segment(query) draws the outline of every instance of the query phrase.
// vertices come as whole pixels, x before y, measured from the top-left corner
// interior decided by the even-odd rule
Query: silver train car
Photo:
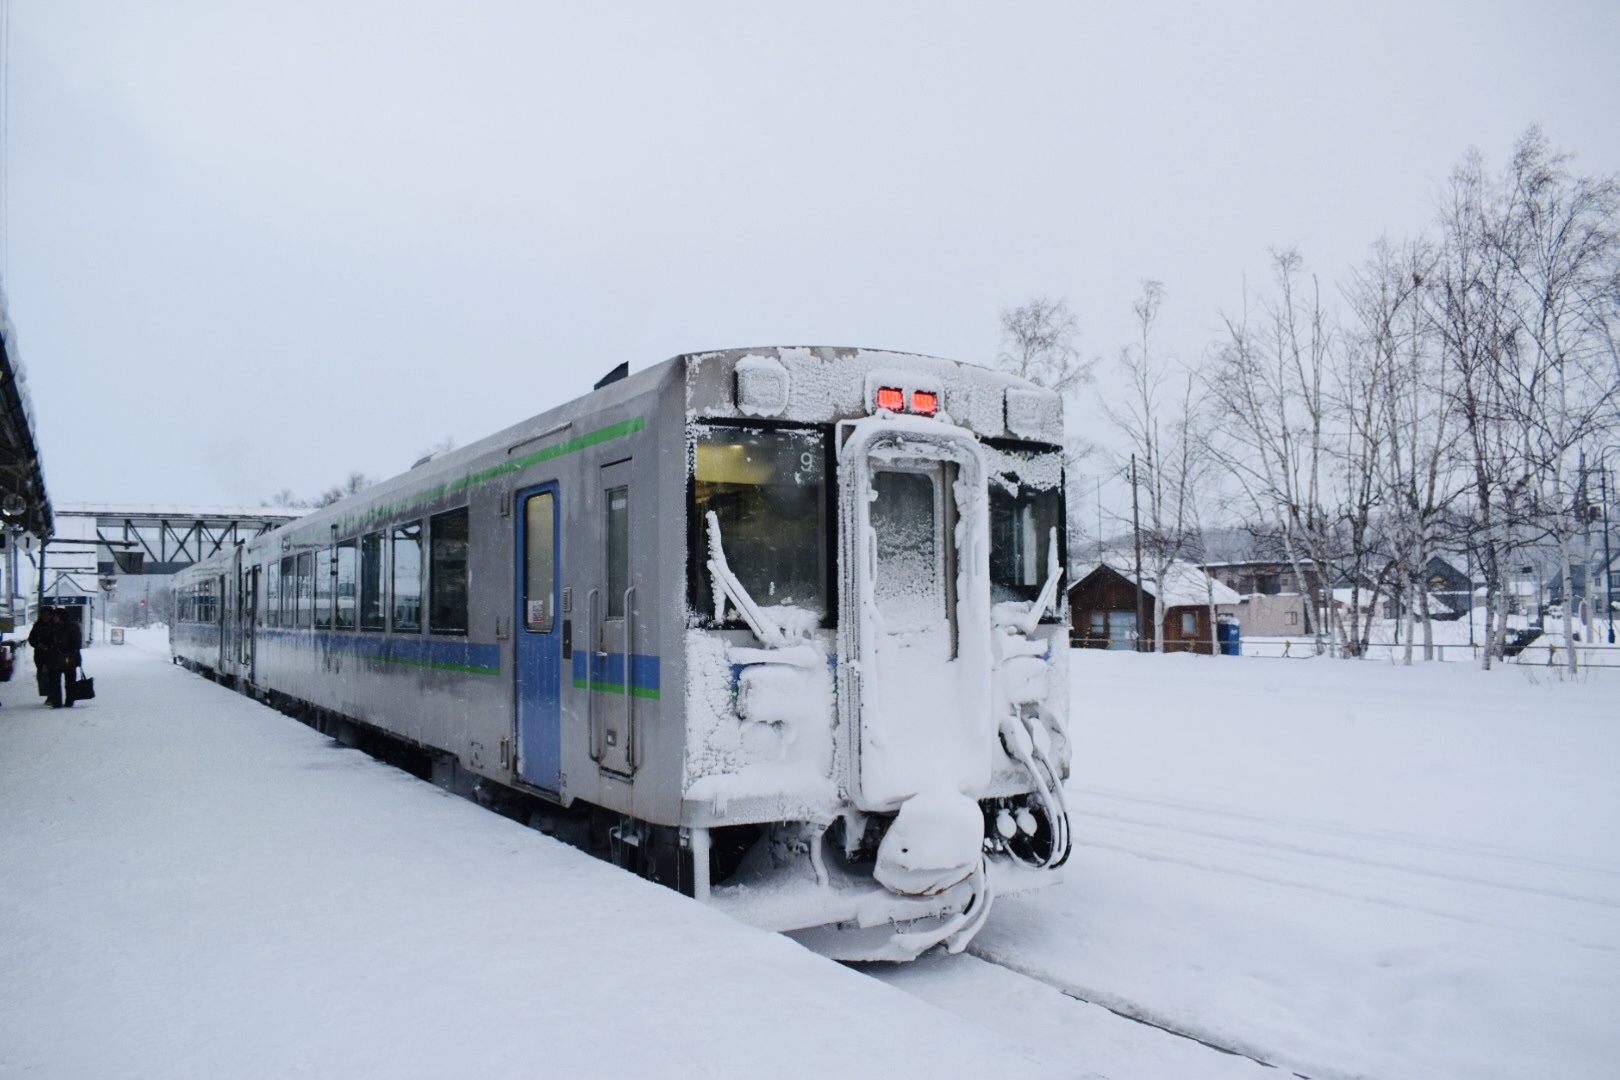
[[[683,355],[629,376],[623,366],[589,394],[290,523],[176,575],[175,661],[263,699],[326,731],[754,923],[838,958],[906,960],[939,943],[959,951],[984,923],[994,897],[1055,882],[1070,849],[1062,786],[1069,764],[1062,413],[1059,396],[1013,376],[938,358],[862,349],[769,347]]]

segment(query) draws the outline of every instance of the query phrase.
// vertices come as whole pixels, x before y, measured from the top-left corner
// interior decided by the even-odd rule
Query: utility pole
[[[1131,475],[1133,526],[1135,557],[1136,613],[1137,632],[1135,650],[1139,652],[1143,651],[1143,616],[1144,596],[1142,582],[1142,560],[1136,465],[1136,457],[1134,452],[1131,456]]]
[[[1616,640],[1614,621],[1615,617],[1612,564],[1612,560],[1610,548],[1607,479],[1608,472],[1607,457],[1610,451],[1620,449],[1620,446],[1610,445],[1603,448],[1600,452],[1599,460],[1600,472],[1600,492],[1602,503],[1603,531],[1604,573],[1606,589],[1606,609],[1604,613],[1607,630],[1607,643],[1613,645]]]

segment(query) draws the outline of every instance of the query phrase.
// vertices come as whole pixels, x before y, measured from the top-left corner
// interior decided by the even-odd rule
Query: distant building
[[[1576,602],[1590,597],[1586,568],[1578,563],[1572,563],[1571,570],[1572,593]],[[1566,601],[1562,569],[1554,571],[1547,583],[1547,592],[1548,604],[1562,606]]]
[[[1471,607],[1474,585],[1468,575],[1440,556],[1433,556],[1426,565],[1425,584],[1431,597],[1431,618],[1438,620],[1460,619]],[[1444,606],[1444,610],[1434,610],[1433,600],[1439,600]]]
[[[1208,573],[1239,595],[1238,617],[1244,637],[1301,637],[1313,634],[1325,611],[1327,596],[1313,570],[1306,567],[1299,576],[1287,561],[1214,562],[1205,567]]]
[[[1143,582],[1142,594],[1144,633],[1138,634],[1136,581],[1133,569],[1114,559],[1096,565],[1069,590],[1072,642],[1081,647],[1130,650],[1138,648],[1153,650],[1155,638],[1152,623],[1156,583],[1149,579]],[[1187,562],[1175,561],[1167,571],[1164,584],[1165,616],[1160,628],[1166,652],[1183,651],[1211,654],[1214,628],[1211,618],[1212,600],[1216,618],[1236,616],[1239,598],[1235,592]]]

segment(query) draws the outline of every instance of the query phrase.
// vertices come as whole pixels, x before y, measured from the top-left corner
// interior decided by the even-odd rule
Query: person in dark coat
[[[32,648],[37,688],[40,696],[48,700],[50,696],[47,677],[53,666],[55,609],[41,607],[27,639],[28,645]]]
[[[64,705],[70,707],[75,703],[74,686],[77,672],[82,663],[82,642],[79,623],[60,611],[56,620],[55,643],[55,655],[58,666],[57,675],[51,681],[51,685],[59,694]]]
[[[36,666],[44,664],[47,703],[53,708],[74,705],[73,691],[74,675],[82,662],[79,630],[74,621],[59,613],[55,613],[41,642],[48,650],[43,657],[37,645],[35,657]],[[32,631],[29,643],[34,644]]]

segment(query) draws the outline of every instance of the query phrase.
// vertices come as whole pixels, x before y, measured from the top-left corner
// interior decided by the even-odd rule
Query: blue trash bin
[[[1240,625],[1234,621],[1222,621],[1217,624],[1217,639],[1219,643],[1221,656],[1241,656],[1241,644]]]

